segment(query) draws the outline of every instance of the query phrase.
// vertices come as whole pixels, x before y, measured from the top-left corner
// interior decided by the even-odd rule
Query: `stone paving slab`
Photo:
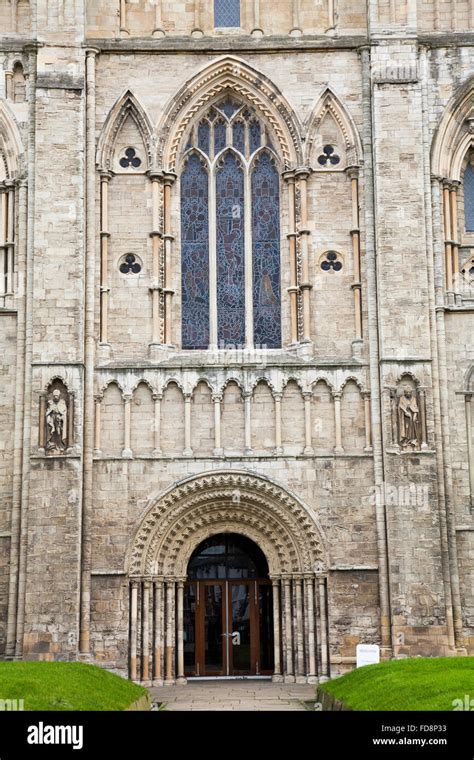
[[[195,682],[191,681],[187,685],[155,687],[149,688],[153,701],[166,704],[166,711],[302,711],[306,709],[304,703],[315,699],[315,685],[289,684],[275,684],[270,682],[250,681]]]

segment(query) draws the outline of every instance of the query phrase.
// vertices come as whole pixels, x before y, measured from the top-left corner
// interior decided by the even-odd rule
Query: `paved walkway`
[[[243,681],[191,681],[185,686],[176,686],[154,687],[150,689],[153,701],[166,704],[166,711],[301,711],[307,709],[304,703],[315,699],[315,689],[314,685],[286,684],[277,684],[267,681],[241,680]]]

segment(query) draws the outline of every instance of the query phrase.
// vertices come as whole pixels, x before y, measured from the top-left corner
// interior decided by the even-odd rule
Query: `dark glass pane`
[[[233,126],[233,147],[244,155],[245,155],[245,124],[240,121],[236,121]]]
[[[264,554],[255,543],[241,535],[233,534],[212,536],[196,548],[188,564],[188,579],[231,579],[264,578],[268,576],[268,566]]]
[[[224,642],[222,622],[222,618],[223,588],[219,585],[207,585],[203,587],[205,597],[204,602],[205,607],[204,612],[204,631],[205,653],[205,671],[207,675],[221,672],[223,667],[223,642]]]
[[[217,173],[216,182],[217,261],[217,298],[218,320],[218,341],[227,345],[245,345],[245,297],[244,274],[244,175],[238,159],[231,153],[227,152]]]
[[[226,147],[227,141],[227,137],[226,124],[222,121],[217,121],[214,126],[214,154],[216,155],[222,150]]]
[[[259,584],[258,590],[259,606],[260,638],[260,671],[273,671],[274,667],[273,627],[273,605],[272,586],[268,584]]]
[[[215,27],[240,27],[240,0],[214,0],[214,23]]]
[[[249,127],[250,153],[252,154],[261,147],[261,132],[260,125],[258,121],[252,121]]]
[[[250,603],[249,595],[250,591],[249,584],[230,584],[231,599],[232,623],[230,642],[232,649],[232,663],[233,675],[242,672],[249,672],[251,667],[251,636]]]
[[[467,232],[474,232],[474,168],[468,163],[464,173],[464,200],[465,228]]]
[[[181,178],[181,248],[182,270],[182,346],[186,349],[194,349],[207,348],[209,344],[209,233],[208,210],[208,175],[197,155],[192,155],[188,161]]]
[[[184,621],[183,625],[184,645],[184,661],[186,673],[195,674],[196,646],[196,628],[195,624],[196,604],[196,588],[195,584],[190,584],[185,586],[184,593]]]
[[[208,156],[210,152],[210,126],[208,122],[204,121],[199,124],[198,131],[198,148],[202,151]]]
[[[252,223],[253,245],[253,293],[254,339],[256,345],[277,348],[281,346],[281,307],[280,284],[280,228],[279,175],[269,154],[263,153],[258,160],[252,175]]]
[[[229,121],[235,113],[240,109],[241,103],[235,100],[229,95],[225,100],[219,103],[217,107],[226,115]]]

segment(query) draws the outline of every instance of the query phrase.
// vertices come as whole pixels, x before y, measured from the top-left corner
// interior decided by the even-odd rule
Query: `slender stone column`
[[[153,394],[154,406],[154,445],[153,456],[158,457],[162,456],[161,443],[161,408],[162,394]]]
[[[132,396],[128,394],[123,394],[122,396],[124,403],[124,448],[122,452],[122,458],[133,458],[133,453],[131,447],[131,406]]]
[[[301,239],[302,281],[299,286],[302,292],[303,306],[303,332],[302,341],[306,343],[311,343],[311,307],[310,300],[312,285],[310,281],[309,268],[309,240],[311,232],[308,228],[308,217],[307,186],[310,169],[304,168],[296,171],[296,176],[299,181],[301,203],[300,220],[301,224],[299,232]]]
[[[203,34],[201,15],[201,0],[194,0],[194,27],[192,31],[192,36],[202,36]]]
[[[304,401],[305,419],[305,443],[304,454],[310,456],[314,455],[314,450],[312,446],[312,431],[311,408],[312,392],[307,392],[303,394]]]
[[[274,652],[274,674],[272,680],[275,682],[282,682],[281,665],[281,659],[280,640],[281,636],[280,623],[280,580],[276,578],[272,578],[273,617],[273,630]]]
[[[7,266],[7,235],[8,197],[7,192],[3,187],[0,191],[0,299],[0,305],[5,306],[5,297],[7,290],[6,278],[5,273]]]
[[[150,600],[151,582],[146,579],[142,585],[143,603],[142,636],[142,683],[146,686],[151,686],[149,660],[150,662]]]
[[[137,657],[137,626],[138,604],[138,583],[134,580],[131,585],[131,610],[130,647],[130,677],[132,681],[137,681],[138,676]]]
[[[162,665],[163,649],[163,628],[164,588],[163,579],[158,579],[154,584],[155,597],[154,618],[154,661],[153,686],[160,686],[163,682],[163,669]]]
[[[189,394],[185,394],[184,398],[185,406],[185,447],[182,455],[190,457],[193,456],[193,451],[191,447],[191,412],[192,396]]]
[[[253,36],[259,37],[263,36],[264,32],[261,27],[260,20],[260,0],[253,0],[253,28],[251,32]]]
[[[7,262],[6,285],[6,294],[13,294],[14,290],[14,273],[15,267],[14,256],[15,236],[14,231],[15,227],[14,223],[15,195],[15,190],[12,183],[8,188],[7,216],[6,239],[6,258]]]
[[[175,594],[175,583],[174,579],[168,579],[166,582],[166,638],[165,661],[165,683],[171,686],[174,682],[173,671],[174,649],[174,632],[173,628],[174,618]]]
[[[421,434],[421,449],[424,450],[428,449],[427,436],[426,406],[426,393],[424,389],[419,389],[420,412]]]
[[[315,646],[315,620],[314,597],[314,582],[312,574],[305,577],[305,588],[306,610],[308,633],[308,641],[307,645],[308,657],[308,683],[317,683],[316,655]]]
[[[353,258],[354,280],[352,288],[354,295],[355,333],[355,338],[358,342],[362,340],[362,309],[361,286],[360,244],[360,229],[359,206],[359,191],[358,168],[351,167],[348,171],[348,176],[351,182],[352,212],[352,225],[351,234]]]
[[[287,237],[289,241],[290,269],[290,287],[287,289],[290,297],[290,340],[291,344],[296,344],[298,340],[297,300],[298,296],[297,271],[296,244],[296,236],[297,238],[296,225],[295,192],[295,172],[285,172],[283,176],[287,183],[288,187],[289,230]]]
[[[293,582],[293,585],[295,589],[296,601],[296,645],[297,657],[296,678],[297,682],[306,682],[305,673],[304,642],[303,607],[302,585],[303,581],[301,577],[296,577]]]
[[[171,233],[171,190],[176,178],[175,174],[168,173],[163,175],[164,195],[164,233],[163,237],[164,241],[165,277],[165,285],[164,289],[165,303],[164,328],[164,342],[167,346],[172,344],[172,297],[174,292],[171,287],[172,279],[172,244],[175,238]]]
[[[152,241],[152,282],[150,288],[152,296],[152,346],[156,345],[161,343],[160,306],[160,293],[162,289],[162,285],[160,282],[160,252],[161,240],[163,236],[160,226],[159,209],[160,205],[161,175],[155,172],[150,172],[149,174],[152,184],[152,230],[150,234]]]
[[[333,393],[334,402],[335,424],[335,440],[336,438],[335,453],[341,454],[345,452],[342,445],[342,433],[341,410],[341,393]]]
[[[96,345],[95,321],[96,273],[96,211],[95,122],[96,94],[95,71],[97,50],[90,49],[86,51],[86,167],[86,225],[85,276],[85,308],[84,327],[85,333],[84,368],[84,409],[83,414],[84,426],[83,476],[81,571],[81,598],[79,650],[81,654],[88,654],[90,650],[90,614],[92,549],[91,540],[92,505],[94,496],[93,487],[94,417],[94,369]]]
[[[222,456],[224,452],[222,447],[221,436],[221,408],[222,396],[217,394],[213,394],[212,398],[214,405],[214,431],[215,441],[214,452],[213,452],[215,456]]]
[[[327,635],[327,618],[326,595],[326,584],[325,579],[322,575],[317,578],[318,583],[319,595],[320,627],[321,659],[321,671],[320,681],[324,681],[328,679],[329,675],[329,671]]]
[[[293,625],[292,608],[291,581],[289,577],[283,579],[284,593],[285,615],[285,631],[286,653],[286,671],[284,674],[284,678],[285,682],[294,682],[293,657],[293,640],[292,623]]]
[[[95,414],[94,437],[94,456],[101,456],[102,453],[101,448],[101,403],[103,399],[103,395],[99,395],[95,397]]]
[[[453,287],[455,291],[458,291],[460,285],[459,280],[460,272],[459,249],[458,209],[458,197],[457,195],[459,183],[452,183],[450,187],[450,208],[451,224],[452,246],[452,269]]]
[[[364,402],[365,424],[365,434],[366,438],[365,451],[368,452],[372,452],[372,440],[371,419],[370,396],[370,392],[364,392],[363,395]]]
[[[471,510],[474,506],[474,460],[473,441],[472,418],[472,394],[469,393],[465,395],[466,431],[467,437],[468,460],[470,491],[470,502]]]
[[[177,684],[185,684],[186,682],[184,671],[184,582],[180,579],[177,583],[177,649],[178,661]]]
[[[127,0],[120,0],[120,33],[128,35],[130,33],[128,28],[127,21]]]
[[[252,439],[251,441],[252,433],[251,422],[252,400],[252,394],[253,393],[249,392],[244,393],[245,415],[245,455],[253,455],[252,446]]]
[[[283,454],[282,441],[282,412],[281,408],[282,394],[280,393],[274,393],[275,411],[275,445],[274,454],[279,455]]]
[[[155,17],[154,28],[152,33],[154,37],[163,37],[167,35],[163,27],[162,8],[162,4],[163,0],[155,0]]]
[[[451,290],[453,282],[453,264],[452,241],[451,212],[450,189],[449,183],[445,182],[443,186],[443,202],[444,224],[445,248],[445,286],[447,291]]]
[[[292,28],[290,31],[290,36],[299,36],[303,33],[300,27],[300,5],[299,0],[292,0]]]
[[[7,100],[13,101],[14,97],[13,86],[13,71],[5,70],[5,95]]]
[[[100,252],[100,335],[101,353],[103,357],[108,357],[110,348],[108,341],[108,302],[110,289],[108,285],[108,255],[110,234],[109,229],[109,183],[112,176],[108,173],[102,173],[100,180],[101,208]]]
[[[469,0],[469,26],[471,29],[474,28],[474,0]]]
[[[39,434],[38,439],[39,453],[44,454],[45,452],[45,447],[46,443],[45,438],[45,426],[46,404],[46,393],[41,393],[39,400]]]
[[[334,0],[328,0],[328,30],[333,29],[335,25],[335,13]]]

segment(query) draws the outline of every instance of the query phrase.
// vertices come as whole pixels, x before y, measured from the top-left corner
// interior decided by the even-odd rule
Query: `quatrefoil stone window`
[[[133,147],[128,147],[125,151],[125,155],[121,158],[119,162],[121,167],[125,169],[130,168],[139,168],[142,162],[140,158],[136,155],[136,151]]]
[[[325,145],[322,154],[318,158],[318,162],[321,166],[326,167],[335,166],[339,164],[341,159],[339,155],[335,152],[335,148],[331,145]]]
[[[137,274],[141,271],[142,267],[141,263],[137,259],[137,257],[133,254],[128,254],[124,257],[123,257],[119,265],[119,270],[122,274],[126,275],[133,274]]]
[[[339,259],[337,252],[333,251],[328,251],[325,256],[325,259],[321,263],[321,269],[326,272],[332,270],[336,272],[340,271],[342,268],[342,263]]]

